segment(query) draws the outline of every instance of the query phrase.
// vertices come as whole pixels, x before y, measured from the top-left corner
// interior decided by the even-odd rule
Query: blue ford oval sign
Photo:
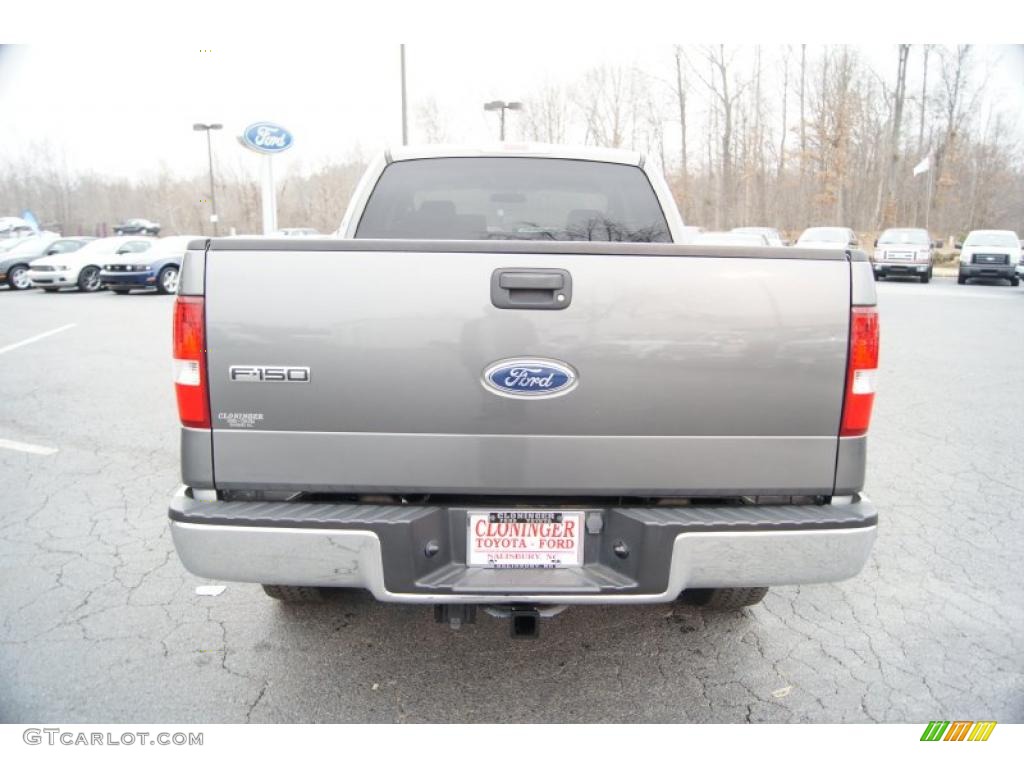
[[[291,132],[280,126],[269,122],[258,122],[247,127],[242,134],[243,143],[249,148],[258,152],[271,154],[283,152],[293,144],[293,136]]]
[[[516,358],[499,361],[486,368],[483,375],[483,383],[485,387],[496,394],[513,398],[536,399],[563,395],[574,389],[578,381],[577,373],[567,364],[552,360],[533,358]]]

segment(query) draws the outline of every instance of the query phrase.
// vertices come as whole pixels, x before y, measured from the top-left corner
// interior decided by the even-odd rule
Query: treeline
[[[74,173],[52,147],[41,145],[32,148],[14,163],[0,169],[0,211],[5,215],[19,215],[24,208],[32,211],[43,226],[56,229],[67,235],[113,235],[113,225],[131,216],[157,219],[162,225],[161,234],[212,234],[207,174],[184,178],[164,168],[152,176],[132,181],[90,173]],[[312,170],[295,165],[277,180],[279,227],[312,226],[325,233],[336,231],[350,195],[364,167],[362,159],[326,164]],[[262,232],[261,186],[258,174],[242,162],[218,162],[216,184],[219,234],[258,234]]]
[[[985,93],[989,62],[972,46],[895,45],[884,71],[876,71],[856,48],[844,46],[727,47],[717,46],[680,46],[665,56],[662,70],[602,66],[592,69],[576,83],[546,85],[528,98],[519,129],[525,139],[556,142],[577,141],[638,149],[662,163],[687,222],[715,229],[741,225],[772,225],[795,234],[808,225],[845,225],[867,233],[889,226],[928,226],[936,236],[962,233],[973,228],[1011,228],[1024,232],[1024,181],[1018,116],[1001,111]],[[912,173],[926,157],[931,172]]]
[[[592,68],[575,82],[549,83],[524,97],[525,110],[510,116],[510,137],[554,143],[580,143],[639,149],[664,168],[686,222],[717,229],[747,224],[776,226],[793,236],[809,225],[846,225],[868,235],[886,226],[928,226],[936,238],[960,235],[973,228],[1011,228],[1024,235],[1024,177],[1018,116],[1001,111],[986,89],[989,59],[985,51],[967,46],[893,45],[889,62],[867,61],[859,49],[845,46],[715,46],[667,48],[660,64],[641,67],[604,64]],[[156,217],[168,233],[211,233],[206,176],[184,178],[166,168],[151,177],[132,181],[76,172],[56,150],[43,146],[28,149],[18,162],[0,167],[0,215],[16,214],[26,207],[67,233],[95,233],[127,216]],[[335,230],[365,162],[360,158],[310,167],[293,166],[278,182],[279,225]],[[261,232],[260,184],[251,162],[217,160],[217,199],[222,231]],[[432,97],[413,102],[412,141],[480,141],[467,125],[452,127],[437,100]],[[914,175],[924,160],[931,170]]]

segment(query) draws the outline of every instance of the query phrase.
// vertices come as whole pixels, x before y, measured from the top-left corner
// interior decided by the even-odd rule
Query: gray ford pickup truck
[[[172,538],[186,568],[201,577],[262,584],[271,597],[315,601],[331,588],[363,588],[382,601],[433,605],[436,618],[454,626],[474,619],[478,607],[510,618],[513,636],[534,636],[541,618],[572,604],[685,602],[717,608],[739,608],[761,600],[770,586],[846,580],[863,569],[876,535],[877,512],[862,491],[878,354],[878,322],[872,266],[861,251],[677,244],[684,227],[664,181],[636,152],[507,145],[496,149],[404,148],[384,154],[366,170],[335,239],[217,239],[192,242],[184,259],[174,317],[175,384],[180,415],[183,486],[169,503]]]

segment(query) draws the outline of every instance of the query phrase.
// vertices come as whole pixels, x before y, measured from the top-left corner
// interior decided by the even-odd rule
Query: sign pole
[[[273,156],[267,153],[264,160],[262,187],[262,209],[263,235],[269,235],[277,230],[277,217],[276,194],[273,172]]]

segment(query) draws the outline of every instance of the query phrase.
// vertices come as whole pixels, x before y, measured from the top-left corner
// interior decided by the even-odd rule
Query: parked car
[[[36,234],[35,228],[21,217],[0,217],[0,243],[6,240],[14,239],[18,239]]]
[[[130,253],[140,253],[149,249],[154,241],[152,238],[126,237],[110,237],[92,241],[74,252],[45,256],[36,260],[30,267],[28,276],[33,286],[41,288],[47,292],[55,292],[63,288],[75,287],[84,292],[94,292],[101,289],[100,268],[117,254]]]
[[[858,237],[852,229],[845,227],[813,227],[804,230],[794,247],[801,248],[815,248],[852,250],[859,249],[860,245]]]
[[[877,512],[862,492],[878,350],[875,284],[866,254],[823,249],[798,258],[778,258],[778,249],[677,245],[684,226],[666,181],[636,151],[518,145],[510,148],[397,147],[373,160],[353,194],[338,236],[289,245],[277,240],[216,239],[185,255],[174,315],[174,378],[181,425],[182,486],[169,503],[170,531],[184,567],[200,577],[263,584],[267,595],[284,600],[316,600],[324,587],[364,588],[381,601],[433,605],[441,622],[471,621],[479,604],[511,617],[514,636],[535,635],[539,617],[568,604],[684,602],[733,610],[759,602],[769,586],[836,581],[852,577],[864,567],[876,535]],[[281,274],[317,276],[296,290],[281,290]]]
[[[155,290],[162,294],[176,293],[181,262],[189,242],[198,238],[194,236],[173,236],[156,240],[150,249],[142,252],[119,252],[116,256],[103,264],[100,274],[100,280],[102,285],[117,294],[126,294],[133,289]]]
[[[972,278],[998,278],[1008,280],[1012,286],[1018,286],[1021,278],[1020,267],[1022,252],[1021,242],[1015,232],[1008,230],[974,230],[969,233],[962,246],[959,259],[958,283],[962,285]]]
[[[299,227],[297,228],[285,228],[279,229],[274,232],[274,236],[281,237],[299,237],[320,236],[321,233],[315,228],[305,228]]]
[[[116,235],[133,235],[131,234],[158,236],[161,227],[160,223],[140,218],[128,219],[114,227],[114,231]]]
[[[740,234],[749,234],[762,235],[766,238],[768,245],[776,247],[784,247],[786,244],[778,230],[774,228],[766,227],[736,227],[730,231]]]
[[[82,246],[73,238],[61,239],[57,233],[46,232],[36,235],[17,239],[11,249],[0,254],[0,284],[5,282],[13,290],[23,290],[31,287],[28,275],[29,266],[48,253],[51,248],[62,242],[61,249],[74,249]]]
[[[929,283],[933,272],[933,242],[927,230],[916,228],[893,228],[884,230],[875,242],[875,249],[872,256],[872,265],[876,279],[883,279],[888,276],[909,276],[918,277],[922,283]]]
[[[702,232],[689,241],[694,244],[705,245],[748,246],[765,247],[771,245],[766,235],[759,233],[740,233],[735,231],[727,232]]]
[[[10,237],[0,239],[0,255],[16,247],[25,238],[21,237]]]

